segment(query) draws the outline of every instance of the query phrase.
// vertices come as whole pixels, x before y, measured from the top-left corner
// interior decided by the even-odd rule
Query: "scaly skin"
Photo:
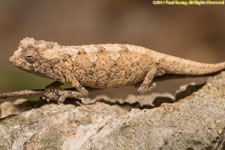
[[[138,92],[142,94],[150,90],[157,85],[151,81],[155,78],[154,77],[166,74],[201,75],[217,72],[225,68],[225,63],[215,64],[205,64],[163,54],[143,47],[126,44],[100,44],[94,45],[72,46],[61,46],[57,43],[42,41],[37,41],[32,38],[24,38],[20,43],[18,50],[14,52],[13,56],[10,57],[10,62],[22,69],[30,72],[50,78],[61,83],[69,83],[79,91],[77,93],[87,97],[88,91],[83,87],[100,88],[105,88],[125,86],[130,85],[134,85],[142,81],[144,81],[138,89]],[[62,94],[58,95],[62,103],[66,97],[76,97],[73,91],[66,91]],[[48,86],[48,88],[54,88],[54,86]],[[47,97],[52,94],[46,93]],[[60,92],[57,93],[63,93],[61,90]]]

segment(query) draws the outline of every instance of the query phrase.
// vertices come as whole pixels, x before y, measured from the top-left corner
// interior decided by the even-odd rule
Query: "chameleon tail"
[[[167,73],[172,74],[178,74],[195,75],[199,75],[210,74],[215,73],[220,71],[225,70],[225,62],[213,64],[203,63],[193,61],[176,57],[167,55],[167,57],[164,57],[160,59],[160,63],[162,67]]]

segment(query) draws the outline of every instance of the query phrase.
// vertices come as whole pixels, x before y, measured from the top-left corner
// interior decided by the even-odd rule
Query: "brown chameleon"
[[[38,41],[32,38],[27,37],[21,41],[18,48],[10,58],[10,62],[16,66],[26,71],[50,78],[57,81],[47,87],[46,94],[48,100],[56,99],[60,102],[64,102],[67,97],[77,98],[78,95],[84,97],[88,95],[88,92],[85,87],[97,88],[107,88],[133,85],[142,82],[137,91],[141,94],[153,89],[156,85],[153,81],[154,77],[161,76],[165,74],[186,75],[202,75],[217,72],[225,69],[225,62],[216,64],[209,64],[201,63],[176,57],[160,53],[143,47],[126,44],[103,44],[75,46],[62,46],[53,42],[47,42],[42,40]],[[69,83],[78,91],[62,90],[53,90],[64,83]]]

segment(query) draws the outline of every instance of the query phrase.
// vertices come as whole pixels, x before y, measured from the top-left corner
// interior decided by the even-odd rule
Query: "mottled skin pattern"
[[[62,103],[66,97],[78,97],[76,95],[87,96],[88,92],[84,87],[99,88],[104,88],[117,87],[129,85],[134,85],[142,81],[143,81],[141,85],[138,89],[138,93],[142,94],[150,90],[157,85],[151,81],[157,76],[161,76],[165,74],[201,75],[217,72],[225,68],[225,63],[213,64],[205,64],[164,54],[142,47],[126,44],[100,44],[94,45],[72,46],[61,46],[57,43],[42,41],[37,41],[32,38],[24,38],[20,43],[18,50],[14,52],[13,56],[9,57],[11,62],[18,67],[30,72],[50,78],[58,82],[56,82],[48,86],[46,92],[47,99],[57,99]],[[70,83],[79,92],[71,91],[62,91],[58,92],[56,86],[59,86],[63,83]]]

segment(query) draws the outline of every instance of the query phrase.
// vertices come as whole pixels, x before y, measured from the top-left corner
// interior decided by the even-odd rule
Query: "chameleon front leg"
[[[58,92],[64,90],[59,87],[62,85],[63,85],[63,83],[56,81],[50,84],[45,87],[45,92],[42,96],[41,98],[48,101],[55,100],[53,101],[58,101],[58,100],[60,97],[60,92]]]
[[[72,86],[78,91],[66,90],[61,91],[63,90],[58,91],[58,92],[60,96],[58,100],[59,103],[63,103],[64,102],[66,98],[82,98],[87,97],[89,93],[78,81],[79,80],[74,79],[72,82]]]
[[[64,83],[57,82],[59,81],[54,82],[46,87],[45,92],[42,98],[48,101],[53,100],[58,101],[58,103],[62,103],[64,102],[66,98],[80,98],[85,97],[89,94],[87,90],[76,80],[74,80],[72,81],[72,85],[77,91],[68,90],[64,90],[58,87]]]
[[[82,94],[76,91],[68,90],[59,89],[49,88],[51,89],[46,89],[46,91],[43,95],[42,98],[45,100],[49,101],[53,100],[59,102],[57,103],[62,103],[64,102],[66,98],[81,98],[83,97]]]
[[[140,86],[137,91],[139,94],[143,94],[149,91],[150,91],[156,87],[156,83],[154,82],[152,82],[154,78],[157,74],[157,66],[155,66],[151,67],[151,68],[145,77],[145,78],[141,85]]]

